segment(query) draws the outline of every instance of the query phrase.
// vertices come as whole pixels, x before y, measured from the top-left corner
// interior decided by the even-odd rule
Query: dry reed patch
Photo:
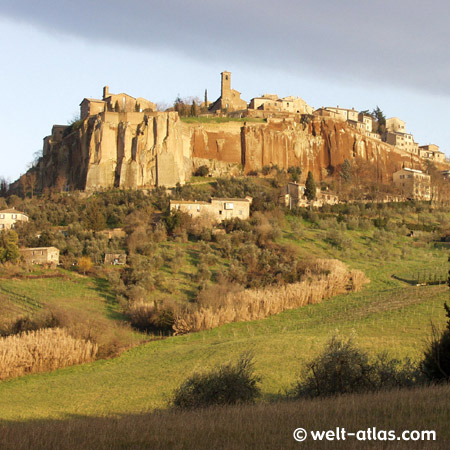
[[[448,426],[450,419],[450,385],[445,385],[407,390],[396,390],[371,394],[357,394],[317,400],[284,401],[276,403],[219,407],[184,412],[160,411],[155,413],[130,415],[120,417],[74,418],[67,420],[50,420],[0,424],[0,446],[1,450],[52,449],[64,450],[167,449],[307,449],[345,450],[376,449],[432,449],[447,450],[450,446],[450,430]],[[337,426],[344,427],[348,433],[375,427],[379,430],[394,430],[399,434],[405,430],[435,430],[437,435],[436,442],[410,441],[360,441],[349,437],[344,441],[330,441],[314,442],[310,437],[300,444],[293,439],[293,432],[298,426],[308,430],[335,430]]]
[[[286,310],[300,307],[310,304],[318,303],[327,298],[352,291],[359,291],[363,285],[369,281],[362,272],[355,270],[350,270],[343,262],[336,260],[319,259],[312,263],[306,273],[303,281],[296,283],[279,286],[248,290],[230,294],[224,297],[220,304],[200,306],[198,310],[177,315],[173,327],[176,334],[211,329],[230,322],[257,320],[279,313]]]
[[[93,361],[97,353],[97,345],[85,340],[76,339],[69,335],[65,329],[57,328],[51,329],[43,329],[35,331],[22,333],[19,335],[10,336],[0,339],[0,380],[19,376],[32,373],[49,371],[64,367]]]

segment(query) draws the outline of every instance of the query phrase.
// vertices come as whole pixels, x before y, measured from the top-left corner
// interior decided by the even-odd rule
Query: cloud
[[[223,58],[238,63],[244,62],[262,68],[266,67],[332,79],[364,80],[370,83],[403,86],[443,95],[449,95],[450,61],[450,28],[446,23],[450,13],[450,4],[445,0],[418,1],[414,0],[358,0],[323,0],[319,2],[299,0],[226,0],[166,0],[162,1],[130,0],[126,2],[115,0],[60,0],[56,1],[9,0],[0,4],[0,15],[14,20],[26,22],[54,34],[66,33],[89,41],[100,41],[110,44],[161,50],[171,50],[206,61],[219,61]]]

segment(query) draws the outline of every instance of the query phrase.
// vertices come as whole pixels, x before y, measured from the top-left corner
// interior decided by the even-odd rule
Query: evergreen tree
[[[347,183],[351,181],[352,177],[352,167],[351,162],[347,159],[346,158],[342,166],[339,174],[343,181],[347,182]]]
[[[8,262],[16,263],[20,258],[20,254],[18,246],[18,235],[14,231],[10,230],[8,231],[2,231],[0,238],[0,262]]]
[[[307,177],[307,179],[305,185],[305,195],[308,200],[310,202],[316,199],[316,183],[314,179],[313,175],[311,171],[309,171]]]

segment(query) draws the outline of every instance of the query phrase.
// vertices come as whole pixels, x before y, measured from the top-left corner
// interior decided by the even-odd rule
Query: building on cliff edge
[[[209,111],[218,113],[223,112],[227,113],[230,112],[243,111],[243,112],[247,110],[247,102],[241,98],[241,93],[236,90],[231,89],[231,72],[225,71],[221,73],[221,96],[209,107]]]

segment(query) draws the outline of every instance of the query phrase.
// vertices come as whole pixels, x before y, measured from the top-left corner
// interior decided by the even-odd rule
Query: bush
[[[209,168],[205,165],[201,165],[203,166],[198,167],[193,176],[204,177],[208,176],[209,172]]]
[[[446,303],[444,306],[449,320],[446,329],[440,334],[434,325],[432,328],[432,334],[429,345],[425,352],[423,361],[421,367],[424,374],[430,381],[450,381],[450,308]]]
[[[171,402],[174,407],[182,409],[187,409],[202,408],[215,405],[227,405],[241,403],[252,403],[260,394],[260,388],[256,385],[260,382],[260,378],[254,374],[254,369],[253,356],[249,353],[244,353],[240,357],[236,364],[228,363],[217,367],[209,372],[201,374],[197,373],[188,378],[174,393],[174,396]]]
[[[411,364],[409,360],[403,362],[399,360],[389,360],[385,354],[379,355],[374,362],[370,362],[367,353],[358,348],[353,342],[351,338],[345,339],[334,336],[328,343],[321,355],[306,365],[306,375],[304,381],[299,382],[294,389],[294,396],[299,397],[316,397],[365,392],[396,387],[405,387],[414,385],[420,381],[419,370]]]

